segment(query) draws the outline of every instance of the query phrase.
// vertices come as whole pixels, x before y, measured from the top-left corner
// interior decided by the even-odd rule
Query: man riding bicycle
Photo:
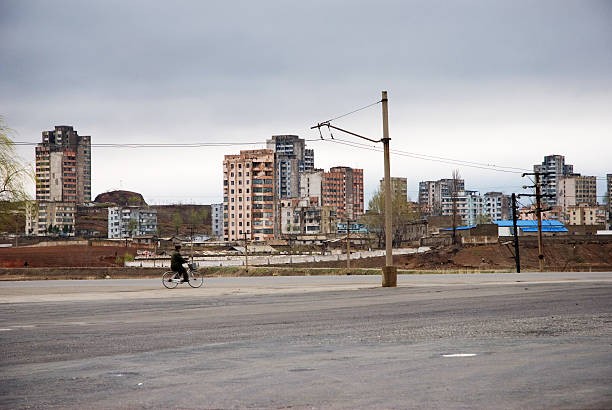
[[[188,263],[188,260],[184,259],[180,253],[181,245],[177,244],[175,247],[175,251],[172,255],[171,260],[171,270],[178,274],[182,274],[183,278],[183,282],[189,282],[189,277],[188,273],[186,269],[183,265]]]

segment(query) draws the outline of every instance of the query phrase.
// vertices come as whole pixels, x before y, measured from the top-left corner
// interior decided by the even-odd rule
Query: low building
[[[75,230],[76,204],[72,202],[38,201],[30,204],[26,209],[26,234],[37,236],[74,236]]]
[[[157,210],[148,208],[133,206],[125,207],[108,207],[108,239],[119,239],[140,236],[157,235]]]
[[[566,214],[568,218],[568,225],[601,225],[605,226],[606,221],[608,216],[607,211],[605,206],[590,205],[584,204],[573,206],[566,207]]]
[[[560,234],[568,234],[568,230],[561,221],[554,220],[542,220],[542,233],[548,236],[554,236]],[[537,235],[538,231],[538,222],[535,220],[517,220],[517,236],[530,236]],[[513,236],[514,234],[513,220],[499,220],[494,222],[498,227],[498,236]]]

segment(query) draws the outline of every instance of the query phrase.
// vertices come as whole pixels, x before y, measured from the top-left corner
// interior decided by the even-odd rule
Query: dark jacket
[[[184,263],[188,263],[188,261],[181,256],[180,252],[176,251],[172,254],[171,261],[171,268],[173,271],[177,271],[181,268]]]

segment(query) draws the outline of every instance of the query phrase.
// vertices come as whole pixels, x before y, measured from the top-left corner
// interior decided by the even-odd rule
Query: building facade
[[[297,198],[300,194],[300,173],[314,169],[314,151],[311,149],[306,149],[304,140],[295,135],[277,135],[266,141],[267,149],[273,150],[275,155],[275,179],[276,183],[275,190],[278,198]]]
[[[607,211],[605,206],[583,204],[585,203],[568,207],[566,212],[567,216],[567,223],[570,225],[600,225],[604,226],[606,223],[607,215]]]
[[[419,183],[419,197],[418,202],[423,212],[430,215],[439,216],[443,215],[442,210],[443,197],[450,197],[453,185],[456,184],[455,191],[460,192],[465,190],[465,183],[463,179],[458,179],[455,181],[452,179],[441,179],[436,181],[424,181]]]
[[[281,230],[282,236],[293,235],[326,235],[335,234],[337,221],[335,209],[328,206],[320,206],[317,196],[308,198],[290,199],[281,200],[280,216],[281,222]]]
[[[488,192],[484,194],[484,207],[483,211],[484,215],[490,219],[490,221],[505,220],[511,218],[511,201],[509,196],[500,192]]]
[[[42,142],[35,147],[36,163],[36,201],[44,201],[70,202],[82,204],[91,201],[91,136],[81,136],[70,126],[56,126],[54,130],[42,132]]]
[[[279,227],[275,220],[276,199],[274,191],[275,183],[274,151],[269,149],[260,150],[242,150],[239,155],[225,155],[223,163],[223,183],[224,197],[223,208],[224,240],[229,241],[247,240],[264,241],[274,239]]]
[[[320,206],[322,203],[322,192],[323,170],[319,169],[312,170],[306,171],[300,174],[300,198],[310,198],[314,197],[318,198],[317,202]]]
[[[456,196],[447,195],[442,198],[442,216],[453,216],[453,213],[461,218],[461,222],[457,221],[458,225],[462,224],[469,225],[476,225],[484,213],[484,201],[482,196],[476,191],[468,191],[465,190],[458,192]]]
[[[401,177],[391,177],[391,186],[392,194],[394,198],[399,195],[402,198],[408,201],[408,191],[407,178]],[[380,180],[380,184],[379,189],[382,194],[384,191],[384,178]]]
[[[541,183],[541,194],[545,195],[542,199],[542,203],[549,206],[554,206],[558,200],[558,195],[559,181],[562,177],[567,176],[574,175],[573,165],[565,164],[565,157],[561,155],[549,155],[544,157],[544,161],[540,164],[533,167],[535,173],[539,173],[542,174],[540,181]]]
[[[347,219],[354,220],[358,219],[364,212],[363,174],[363,170],[339,166],[341,167],[332,167],[329,172],[323,172],[322,189],[322,204],[336,209],[337,218],[342,221]]]
[[[70,202],[48,201],[37,201],[29,204],[26,208],[26,234],[37,236],[75,236],[76,203]]]
[[[224,231],[224,225],[223,214],[224,216],[223,207],[223,203],[219,203],[215,204],[211,204],[211,228],[213,236],[219,239],[223,239]]]
[[[108,239],[119,239],[149,235],[157,235],[157,210],[135,206],[128,206],[124,207],[108,207]]]

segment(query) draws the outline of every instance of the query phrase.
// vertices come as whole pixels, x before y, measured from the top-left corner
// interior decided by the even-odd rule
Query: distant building
[[[483,211],[484,215],[488,217],[490,221],[501,220],[505,220],[511,218],[511,208],[510,197],[500,192],[488,192],[484,194],[484,207]]]
[[[319,205],[317,196],[312,198],[288,199],[281,200],[280,214],[281,226],[281,232],[283,236],[290,235],[324,235],[335,234],[337,220],[335,211],[332,207]]]
[[[35,147],[36,163],[36,201],[52,201],[68,203],[85,203],[91,201],[91,136],[79,136],[72,126],[57,126],[51,131],[42,131],[42,142]]]
[[[560,177],[558,181],[557,197],[557,201],[556,205],[560,207],[562,216],[565,222],[569,222],[569,209],[578,205],[597,206],[596,176],[582,176],[574,174],[574,175]]]
[[[276,205],[274,192],[275,182],[274,151],[267,149],[259,150],[242,150],[239,155],[225,155],[223,163],[224,216],[223,214],[224,231],[223,238],[227,241],[249,240],[264,241],[274,239],[279,228],[275,222],[275,209]]]
[[[453,184],[453,179],[441,179],[437,181],[424,181],[419,183],[419,196],[418,203],[424,213],[437,216],[443,215],[442,210],[443,197],[451,197],[451,188]],[[463,179],[458,179],[456,188],[457,192],[465,191],[465,184]]]
[[[278,198],[297,198],[300,194],[300,173],[314,169],[314,150],[305,148],[305,140],[295,135],[276,135],[267,141],[267,148],[274,151],[275,159],[275,168],[276,194]]]
[[[607,202],[608,214],[608,221],[612,223],[612,174],[607,174],[607,191],[606,195],[607,195],[605,198]]]
[[[605,206],[583,204],[566,207],[566,212],[568,219],[567,221],[569,225],[606,225],[607,211]]]
[[[404,199],[408,202],[408,191],[407,178],[401,177],[391,177],[391,187],[393,198],[397,195]],[[382,194],[384,191],[384,178],[380,180],[380,187],[379,189]]]
[[[338,219],[343,220],[349,219],[354,221],[361,216],[364,212],[363,175],[363,170],[339,166],[341,167],[332,167],[329,172],[323,172],[322,191],[322,204],[336,209]]]
[[[320,205],[322,204],[322,192],[323,170],[319,169],[305,171],[300,174],[300,198],[308,198],[317,197],[318,199],[317,203]]]
[[[568,229],[560,221],[554,220],[542,220],[542,233],[547,236],[552,236],[560,234],[568,234]],[[517,236],[533,236],[538,234],[538,223],[534,220],[517,220],[517,230],[518,228]],[[498,226],[498,236],[514,236],[513,220],[501,220],[493,222]]]
[[[463,224],[470,225],[476,225],[483,214],[484,210],[484,202],[482,196],[476,191],[463,190],[458,192],[454,199],[452,195],[444,196],[442,199],[442,216],[452,216],[454,212],[460,217]],[[460,221],[457,221],[457,225],[461,223]],[[456,210],[453,209],[455,206]]]
[[[562,177],[574,175],[573,169],[573,165],[565,164],[565,157],[561,155],[549,155],[544,157],[544,160],[541,164],[533,166],[534,172],[542,174],[540,181],[541,183],[541,193],[546,196],[542,198],[542,203],[551,206],[555,205],[558,200],[558,195],[559,181]]]
[[[118,239],[157,234],[157,210],[149,208],[145,208],[136,206],[128,206],[124,207],[108,207],[108,239]]]
[[[213,236],[222,239],[224,234],[223,203],[219,203],[217,204],[211,204],[211,227]]]
[[[32,202],[26,209],[26,234],[37,236],[75,236],[76,203],[70,202],[46,201]]]

